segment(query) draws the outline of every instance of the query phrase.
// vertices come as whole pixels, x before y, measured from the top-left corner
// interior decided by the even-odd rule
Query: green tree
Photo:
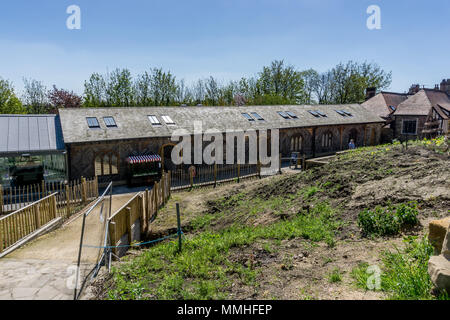
[[[28,79],[24,78],[24,93],[23,97],[24,103],[29,113],[34,114],[42,114],[49,113],[52,108],[49,102],[47,94],[47,90],[43,83],[34,79]]]
[[[134,102],[133,95],[133,82],[132,78],[131,73],[128,69],[119,69],[117,68],[108,76],[106,86],[106,99],[108,107],[123,107],[132,106]]]
[[[275,103],[280,104],[303,104],[306,100],[306,95],[304,89],[304,82],[302,73],[298,71],[291,65],[285,65],[284,60],[275,60],[268,66],[264,67],[262,71],[259,74],[256,85],[256,90],[259,94],[260,97],[255,97],[258,102],[258,100],[263,104],[271,104]]]
[[[168,106],[176,104],[175,98],[177,94],[176,79],[170,72],[165,72],[160,68],[154,68],[152,71],[151,85],[152,99],[155,106]]]
[[[83,107],[102,107],[106,106],[106,82],[103,76],[97,73],[93,73],[90,77],[88,81],[85,81],[84,86],[84,98]]]
[[[392,79],[392,72],[386,72],[377,65],[378,64],[363,62],[365,63],[359,63],[352,61],[350,61],[345,64],[341,63],[339,64],[331,70],[333,85],[333,103],[341,104],[350,103],[360,103],[364,101],[365,97],[365,90],[369,87],[375,87],[379,89],[384,89],[390,86]]]
[[[12,83],[7,80],[0,78],[0,114],[20,114],[27,113],[21,102],[15,94],[14,89]]]

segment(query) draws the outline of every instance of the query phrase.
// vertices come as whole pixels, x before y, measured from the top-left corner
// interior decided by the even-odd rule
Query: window
[[[280,111],[276,113],[280,114],[279,115],[285,119],[290,119],[289,115],[287,113]]]
[[[396,111],[396,107],[391,105],[391,106],[388,107],[390,108],[392,112],[395,112]]]
[[[340,110],[349,117],[353,117],[353,115],[351,113],[344,110]]]
[[[169,117],[171,116],[163,115],[162,118],[164,122],[168,125],[175,125],[175,122]]]
[[[317,112],[310,110],[307,111],[314,116],[314,117],[319,118],[320,116]]]
[[[106,153],[108,154],[99,155],[95,157],[95,161],[94,165],[95,169],[95,175],[97,176],[110,175],[118,174],[119,172],[119,164],[118,157],[114,154]]]
[[[296,151],[301,151],[302,149],[302,136],[296,136],[291,138],[291,152]]]
[[[335,110],[337,113],[344,117],[348,116],[341,110]]]
[[[95,117],[88,117],[86,118],[89,128],[100,128],[100,126],[97,118]]]
[[[332,145],[332,134],[331,132],[327,132],[322,135],[322,147],[325,148],[330,148]]]
[[[417,120],[404,120],[403,123],[403,129],[402,133],[405,134],[410,134],[415,135],[417,132],[416,128],[417,126]]]
[[[117,127],[117,125],[113,117],[104,117],[103,119],[105,123],[106,127]]]
[[[148,118],[150,121],[152,125],[161,125],[161,123],[155,115],[149,115]]]
[[[251,115],[255,118],[260,121],[262,121],[265,119],[261,117],[258,113],[254,112],[252,112]]]
[[[249,121],[256,121],[247,113],[242,113],[243,116]]]
[[[318,110],[314,111],[320,116],[323,117],[327,117],[327,115]]]
[[[286,110],[286,114],[293,119],[297,119],[298,118],[293,112],[287,111]]]

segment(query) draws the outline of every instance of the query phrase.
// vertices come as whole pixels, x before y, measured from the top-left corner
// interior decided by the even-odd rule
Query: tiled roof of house
[[[400,103],[408,99],[408,95],[403,93],[381,92],[370,99],[361,104],[379,116],[383,118],[387,118],[395,111],[390,108],[392,105],[396,109]]]
[[[59,109],[65,143],[128,139],[158,137],[170,137],[176,129],[185,129],[193,133],[194,121],[201,122],[203,130],[216,130],[220,132],[233,131],[244,131],[250,129],[258,130],[308,127],[334,125],[373,123],[381,123],[385,121],[359,104],[349,104],[347,105],[324,105],[254,106],[230,107],[149,107],[97,108]],[[96,117],[99,126],[95,128],[88,128],[87,117]],[[107,127],[103,117],[113,117],[117,127]],[[293,113],[297,118],[285,118],[277,112],[284,112],[288,111]],[[320,110],[326,117],[312,115],[308,110]],[[153,114],[161,124],[153,125],[149,119]],[[162,118],[167,114],[175,124],[169,124]],[[334,110],[343,110],[348,112],[353,116],[347,116],[340,114]],[[250,121],[242,113],[246,113],[254,120]],[[258,116],[264,119],[258,121]]]
[[[438,90],[426,89],[422,89],[417,93],[406,100],[400,104],[394,114],[395,116],[408,115],[427,116],[429,113],[432,106],[440,105],[441,107],[446,109],[450,108],[450,98],[447,93]]]

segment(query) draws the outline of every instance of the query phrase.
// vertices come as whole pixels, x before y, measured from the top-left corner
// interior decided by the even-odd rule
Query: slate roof
[[[388,118],[393,111],[390,108],[390,106],[397,108],[399,104],[408,99],[408,95],[403,93],[381,92],[370,99],[361,104],[379,116],[384,118]]]
[[[347,124],[380,123],[385,121],[359,104],[349,104],[347,105],[317,105],[309,106],[301,105],[279,106],[212,107],[140,107],[106,108],[83,108],[71,109],[65,108],[59,110],[64,138],[66,144],[72,143],[156,137],[170,137],[176,129],[185,129],[193,133],[194,121],[201,121],[203,130],[212,129],[222,132],[228,130],[241,131],[253,128],[259,130],[277,128],[293,128]],[[86,117],[97,117],[101,128],[88,128]],[[248,121],[241,113],[247,113],[251,115],[252,111],[257,113],[265,120]],[[292,111],[298,118],[296,119],[285,119],[279,115],[277,111]],[[107,129],[103,117],[114,117],[117,127]],[[156,115],[162,124],[158,126],[153,126],[147,117],[151,115]],[[328,116],[317,118],[310,114],[307,110],[319,110]],[[161,117],[168,114],[173,120],[176,125],[166,125]],[[350,112],[354,117],[344,117],[333,110],[344,110]]]
[[[406,100],[399,105],[394,115],[397,116],[411,115],[420,116],[426,116],[429,114],[431,107],[439,106],[445,109],[450,109],[450,98],[446,92],[430,89],[422,89],[417,93]]]
[[[64,145],[59,116],[55,115],[6,115],[0,114],[0,155],[27,153],[38,153],[60,151],[64,150]]]

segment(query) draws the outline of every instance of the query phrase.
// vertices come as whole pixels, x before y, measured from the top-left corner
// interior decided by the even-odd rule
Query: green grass
[[[328,275],[328,279],[330,283],[334,283],[341,282],[342,280],[342,274],[339,268],[334,268],[330,274]]]
[[[415,237],[405,238],[406,247],[403,249],[398,249],[385,251],[382,256],[381,277],[381,291],[386,292],[388,299],[401,300],[427,300],[436,299],[449,300],[449,295],[442,293],[436,297],[431,294],[433,286],[428,273],[428,261],[433,252],[433,248],[426,237],[419,240]],[[362,262],[359,266],[353,269],[351,274],[354,279],[357,286],[364,289],[369,289],[367,285],[369,277],[374,275],[367,272],[368,264]]]
[[[169,242],[158,245],[146,251],[141,255],[113,269],[113,286],[108,292],[108,299],[222,299],[227,297],[227,291],[230,287],[233,280],[238,281],[244,285],[257,286],[256,280],[258,273],[257,269],[232,261],[229,257],[229,253],[233,248],[251,244],[259,240],[266,239],[274,241],[301,237],[315,242],[324,241],[330,245],[334,245],[334,235],[336,230],[340,225],[335,212],[327,203],[319,203],[308,214],[303,212],[290,220],[282,220],[271,225],[254,227],[241,225],[234,225],[220,232],[213,232],[205,231],[183,242],[183,251],[179,254],[176,242]]]
[[[395,206],[389,205],[385,208],[378,206],[373,210],[366,209],[359,213],[358,218],[358,224],[365,236],[382,236],[395,235],[400,233],[402,227],[409,227],[417,225],[419,223],[418,216],[417,204],[413,202],[410,202],[406,204],[400,204]]]

